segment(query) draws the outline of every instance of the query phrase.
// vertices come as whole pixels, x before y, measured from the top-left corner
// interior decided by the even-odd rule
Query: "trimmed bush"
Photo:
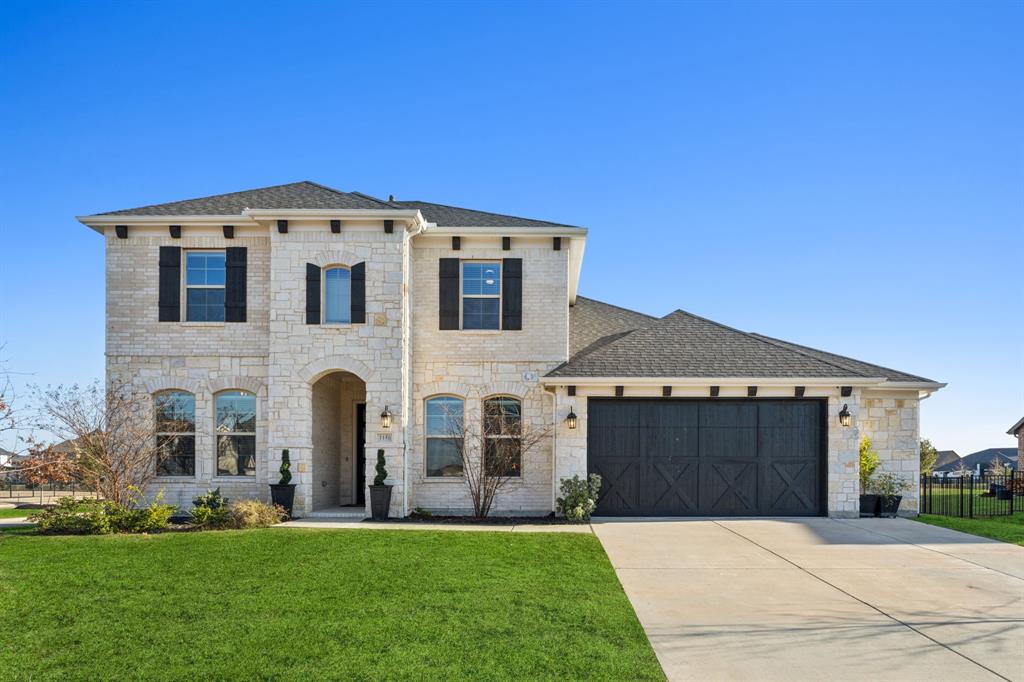
[[[219,487],[193,499],[193,508],[191,512],[193,522],[196,526],[210,528],[222,528],[234,525],[228,505],[228,499],[222,496]]]
[[[36,522],[39,532],[50,534],[106,534],[112,531],[110,518],[107,512],[107,502],[91,499],[77,500],[70,497],[60,498],[55,507],[28,515],[29,519]]]
[[[570,479],[563,479],[560,486],[562,495],[556,499],[557,510],[569,520],[576,522],[587,522],[596,507],[599,491],[602,483],[601,476],[592,473],[587,480],[581,480],[577,474]]]
[[[241,529],[262,528],[274,525],[286,518],[287,514],[284,508],[279,505],[268,504],[258,500],[239,500],[228,505],[233,527]]]

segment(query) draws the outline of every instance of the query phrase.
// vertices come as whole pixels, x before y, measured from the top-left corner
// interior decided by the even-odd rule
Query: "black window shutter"
[[[246,322],[246,305],[247,251],[246,247],[228,247],[226,251],[225,317],[225,322]]]
[[[365,263],[359,263],[351,266],[351,322],[354,324],[361,324],[366,322],[365,289]]]
[[[306,268],[306,324],[320,324],[321,320],[321,268],[315,264],[307,263]]]
[[[516,258],[507,258],[503,260],[502,299],[502,329],[509,330],[522,330],[522,259]]]
[[[460,260],[456,258],[441,258],[439,266],[439,330],[452,330],[459,329],[459,268]]]
[[[180,321],[181,247],[161,246],[159,250],[159,321],[164,322],[172,321],[176,322]]]

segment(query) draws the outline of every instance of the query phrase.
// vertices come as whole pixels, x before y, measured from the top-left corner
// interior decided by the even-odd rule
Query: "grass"
[[[14,518],[27,517],[30,513],[40,510],[32,509],[18,509],[0,508],[0,518]]]
[[[979,518],[961,518],[922,514],[916,517],[918,521],[992,539],[1024,546],[1024,512],[1017,512],[1012,515],[998,516]]]
[[[49,537],[13,531],[0,534],[0,622],[18,626],[5,629],[0,655],[0,679],[474,679],[557,679],[664,680],[664,676],[600,543],[592,535],[360,530],[269,529],[139,536]]]

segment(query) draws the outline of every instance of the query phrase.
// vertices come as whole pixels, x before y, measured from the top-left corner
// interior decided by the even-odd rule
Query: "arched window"
[[[521,434],[522,424],[521,401],[516,398],[507,396],[497,396],[485,400],[483,413],[485,444],[484,463],[491,475],[498,476],[519,477],[521,473]]]
[[[195,476],[195,396],[187,391],[174,390],[159,393],[154,396],[157,442],[159,450],[157,469],[157,476]]]
[[[217,476],[255,476],[255,461],[256,399],[254,394],[246,391],[231,390],[218,393],[215,399],[215,414]]]
[[[461,398],[450,396],[437,396],[426,400],[426,477],[458,477],[463,475],[463,466],[464,434],[463,430],[464,402]]]
[[[324,315],[323,323],[328,324],[346,324],[351,323],[351,273],[349,269],[344,267],[331,267],[324,270]]]

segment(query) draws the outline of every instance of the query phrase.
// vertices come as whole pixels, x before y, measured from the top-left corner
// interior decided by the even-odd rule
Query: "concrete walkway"
[[[1024,548],[902,519],[833,520],[829,519],[696,520],[595,520],[593,528],[609,556],[664,669],[671,680],[900,680],[1024,680]]]

